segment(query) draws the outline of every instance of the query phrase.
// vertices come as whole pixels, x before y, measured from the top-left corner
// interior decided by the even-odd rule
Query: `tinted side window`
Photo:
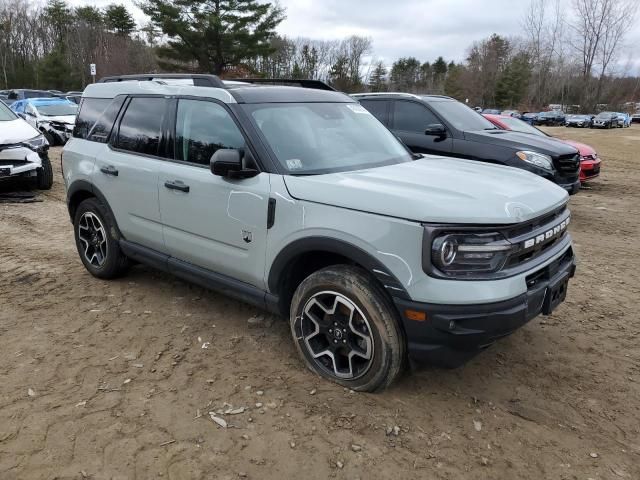
[[[388,106],[389,102],[382,100],[361,100],[360,103],[373,115],[381,122],[386,125],[388,124]]]
[[[125,97],[117,97],[109,104],[100,117],[96,121],[87,138],[88,140],[103,143],[107,143],[115,121],[125,99]]]
[[[74,137],[84,139],[88,137],[89,132],[97,120],[102,114],[108,105],[111,103],[112,99],[92,98],[83,98],[76,121],[74,131]]]
[[[242,150],[245,146],[245,140],[232,118],[225,108],[218,104],[211,102],[185,99],[178,102],[176,125],[175,158],[181,160],[208,166],[212,156],[218,149],[229,148]]]
[[[427,125],[441,122],[424,106],[416,102],[404,101],[394,101],[394,129],[412,132],[423,133],[426,129]]]
[[[115,147],[125,150],[137,153],[151,155],[158,155],[161,138],[162,127],[166,103],[165,98],[133,97],[130,102],[122,118],[119,128],[118,136],[115,143]]]

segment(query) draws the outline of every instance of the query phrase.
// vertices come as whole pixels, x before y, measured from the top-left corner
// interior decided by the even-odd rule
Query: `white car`
[[[29,99],[19,100],[13,103],[10,108],[21,117],[36,129],[44,134],[50,145],[64,145],[72,135],[78,108],[78,105],[66,99],[60,98],[31,98]]]
[[[38,189],[47,190],[51,188],[53,181],[52,167],[48,155],[48,149],[49,145],[44,135],[15,114],[0,100],[0,181],[18,178],[29,178]]]

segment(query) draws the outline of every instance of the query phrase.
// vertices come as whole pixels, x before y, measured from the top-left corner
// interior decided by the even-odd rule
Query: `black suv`
[[[356,94],[352,95],[370,112],[391,130],[415,153],[438,154],[521,168],[541,176],[557,184],[573,194],[579,190],[579,154],[575,148],[552,138],[545,138],[499,129],[481,115],[464,104],[446,96],[387,93],[372,94]]]

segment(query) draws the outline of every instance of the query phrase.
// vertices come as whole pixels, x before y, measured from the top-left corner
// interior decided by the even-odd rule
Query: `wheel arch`
[[[278,296],[279,311],[287,317],[290,303],[296,288],[304,279],[313,272],[331,265],[342,264],[348,264],[358,266],[371,275],[383,290],[391,297],[409,298],[404,286],[388,268],[372,255],[361,248],[349,242],[329,237],[315,236],[293,241],[284,247],[275,258],[270,267],[267,279],[267,284],[270,292]]]
[[[116,228],[116,231],[111,233],[116,235],[118,239],[122,237],[118,228],[115,216],[104,194],[94,185],[88,181],[84,180],[76,180],[70,184],[67,190],[67,206],[71,222],[73,222],[77,208],[81,202],[89,198],[96,198],[103,204],[111,218]]]

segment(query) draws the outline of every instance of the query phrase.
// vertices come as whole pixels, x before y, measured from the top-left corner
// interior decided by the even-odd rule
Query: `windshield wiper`
[[[489,127],[482,129],[486,131],[489,130],[489,131],[492,130],[498,130],[498,128],[496,127]]]

